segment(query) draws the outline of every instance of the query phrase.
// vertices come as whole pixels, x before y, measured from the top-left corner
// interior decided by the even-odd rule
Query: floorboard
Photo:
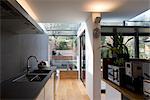
[[[74,79],[60,79],[62,80],[57,80],[56,85],[56,92],[55,96],[56,100],[90,100],[86,92],[86,90],[84,86],[80,80]]]

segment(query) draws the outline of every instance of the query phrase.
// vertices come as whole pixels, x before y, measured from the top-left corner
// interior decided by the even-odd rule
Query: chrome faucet
[[[29,66],[30,68],[29,63],[30,58],[35,58],[38,63],[38,60],[36,56],[29,56],[27,60],[27,75],[29,71]]]

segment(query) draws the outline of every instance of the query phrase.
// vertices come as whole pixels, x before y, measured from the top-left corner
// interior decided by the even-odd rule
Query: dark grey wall
[[[1,33],[0,35],[0,81],[1,79]],[[0,25],[0,34],[1,32],[1,23]],[[0,82],[1,84],[1,80]],[[0,90],[1,90],[1,89],[0,88]]]
[[[2,59],[1,60],[2,64],[1,68],[2,72],[1,82],[17,75],[20,73],[22,73],[26,68],[27,57],[33,55],[37,57],[39,61],[42,60],[48,60],[48,36],[44,34],[15,34],[11,32],[2,32],[1,39],[1,55]],[[37,64],[33,58],[32,62],[35,63],[30,65],[35,65]]]

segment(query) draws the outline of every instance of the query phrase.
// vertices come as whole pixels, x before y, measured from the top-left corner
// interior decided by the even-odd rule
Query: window
[[[133,36],[124,36],[124,44],[128,39],[133,37],[133,39],[129,41],[126,45],[128,49],[130,57],[131,58],[135,58],[135,48],[134,41],[135,41]]]
[[[49,41],[50,39],[49,43],[51,59],[51,65],[53,65],[57,66],[58,69],[76,69],[76,46],[77,48],[76,43],[76,36],[49,36]]]
[[[139,39],[139,58],[144,59],[150,59],[150,36],[140,36]]]
[[[111,57],[111,53],[109,49],[107,47],[107,43],[112,43],[112,40],[110,36],[102,36],[101,39],[101,43],[102,47],[101,52],[101,57],[104,58],[110,58]],[[135,50],[134,46],[135,48],[134,43],[134,37],[133,39],[129,41],[126,45],[128,48],[130,56],[130,58],[134,58],[135,56]],[[134,36],[124,36],[124,43],[130,38]]]
[[[102,36],[101,39],[101,46],[102,44],[101,53],[101,58],[110,58],[111,57],[111,53],[107,47],[107,43],[112,43],[112,38],[111,40],[110,36]]]

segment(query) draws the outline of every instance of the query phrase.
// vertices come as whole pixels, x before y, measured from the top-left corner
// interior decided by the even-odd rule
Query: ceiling
[[[88,18],[89,14],[89,12],[87,12],[83,11],[83,4],[84,4],[89,1],[92,1],[90,0],[25,0],[35,14],[38,18],[37,22],[44,23],[80,23],[84,21]],[[149,9],[150,9],[150,0],[104,0],[107,1],[115,1],[114,3],[120,2],[120,5],[116,7],[116,8],[109,12],[106,12],[102,13],[102,21],[121,21],[128,20],[145,11]],[[105,1],[103,0],[98,0],[101,1]]]

